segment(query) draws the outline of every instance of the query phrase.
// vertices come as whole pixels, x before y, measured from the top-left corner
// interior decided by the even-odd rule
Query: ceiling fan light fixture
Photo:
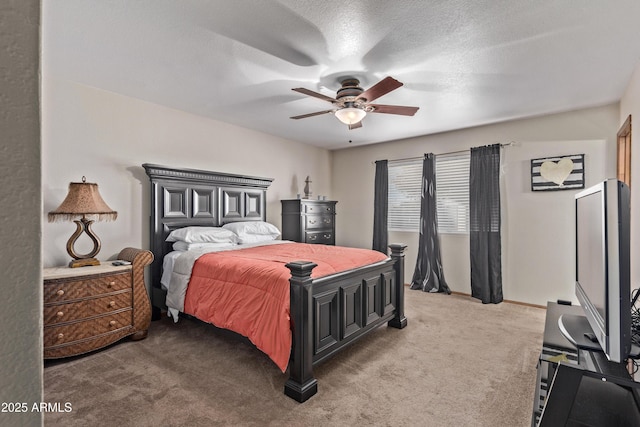
[[[391,77],[386,77],[365,91],[360,86],[357,78],[346,78],[342,80],[341,87],[337,92],[335,98],[303,88],[293,88],[294,91],[332,103],[332,109],[289,117],[293,119],[299,119],[322,115],[333,112],[337,119],[342,123],[347,125],[349,130],[357,129],[362,127],[362,121],[368,113],[376,113],[413,116],[419,108],[415,107],[393,105],[371,104],[374,100],[402,86],[402,83]]]
[[[338,110],[334,113],[336,117],[343,123],[347,125],[351,125],[360,122],[366,115],[366,111],[362,109],[353,107],[347,107]]]

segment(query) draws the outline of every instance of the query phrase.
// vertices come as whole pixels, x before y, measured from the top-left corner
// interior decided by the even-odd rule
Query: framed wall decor
[[[584,189],[584,154],[571,155],[541,158],[531,160],[531,191],[550,191],[580,189]]]

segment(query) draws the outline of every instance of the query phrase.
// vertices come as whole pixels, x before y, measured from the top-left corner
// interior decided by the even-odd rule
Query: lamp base
[[[69,267],[72,268],[89,266],[93,266],[100,265],[100,261],[95,258],[86,258],[84,259],[79,259],[73,260],[69,263]]]

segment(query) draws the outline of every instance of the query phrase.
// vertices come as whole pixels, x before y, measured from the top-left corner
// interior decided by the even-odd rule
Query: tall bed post
[[[391,250],[391,257],[395,262],[395,268],[396,289],[395,287],[396,295],[396,306],[395,315],[388,323],[389,326],[401,329],[407,326],[407,319],[404,313],[404,261],[405,255],[404,251],[407,246],[402,244],[391,244],[389,246]]]
[[[292,347],[292,358],[289,365],[290,376],[284,387],[284,393],[298,402],[303,402],[317,393],[317,381],[313,375],[313,324],[312,287],[311,270],[318,265],[307,261],[295,261],[285,265],[291,270],[290,287],[290,309],[291,313],[293,342]]]

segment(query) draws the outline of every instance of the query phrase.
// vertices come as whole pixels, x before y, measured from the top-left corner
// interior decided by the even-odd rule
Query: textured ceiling
[[[607,104],[619,100],[640,57],[640,0],[553,0],[457,0],[449,1],[381,0],[336,1],[332,0],[119,0],[62,0],[43,2],[43,73],[290,139],[332,149],[399,139],[514,119]],[[329,113],[296,121],[288,117],[332,108],[330,103],[294,92],[291,88],[302,87],[333,97],[342,77],[358,77],[364,89],[391,75],[405,85],[375,101],[377,103],[420,107],[414,117],[370,113],[363,121],[363,127],[350,131]]]

